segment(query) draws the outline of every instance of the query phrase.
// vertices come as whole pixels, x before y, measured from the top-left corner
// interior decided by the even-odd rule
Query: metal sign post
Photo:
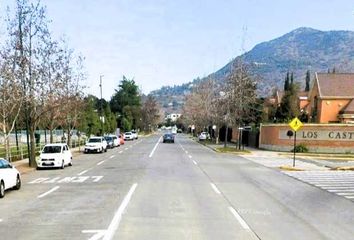
[[[294,145],[293,154],[294,152],[293,159],[293,167],[295,167],[296,148],[296,134],[297,130],[299,130],[303,125],[303,124],[296,116],[289,124],[289,126],[293,129],[294,133]]]

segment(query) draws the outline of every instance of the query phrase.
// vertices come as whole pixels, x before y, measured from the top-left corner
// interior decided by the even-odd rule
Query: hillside
[[[354,72],[354,66],[353,62],[354,58],[354,32],[348,31],[321,31],[310,28],[299,28],[276,39],[258,44],[251,50],[242,55],[237,57],[215,73],[209,74],[222,84],[230,71],[230,67],[234,61],[242,61],[249,66],[250,72],[258,80],[258,91],[260,96],[267,96],[273,89],[277,87],[281,89],[283,85],[285,76],[287,71],[294,72],[295,80],[303,86],[305,82],[305,75],[307,70],[311,70],[312,76],[314,72],[326,72],[330,69],[335,68],[337,72]],[[183,102],[183,96],[191,90],[191,86],[204,79],[198,80],[178,86],[166,87],[152,92],[159,102],[169,100],[167,101],[178,103],[178,108]]]

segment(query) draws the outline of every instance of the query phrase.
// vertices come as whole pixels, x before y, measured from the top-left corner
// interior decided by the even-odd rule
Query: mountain
[[[294,30],[276,39],[258,44],[251,50],[242,55],[237,57],[216,72],[209,75],[222,84],[230,72],[232,64],[236,61],[241,61],[248,66],[251,75],[257,79],[258,92],[260,96],[268,96],[274,88],[282,89],[285,77],[287,71],[294,72],[294,81],[300,82],[301,86],[305,86],[305,75],[307,70],[310,70],[312,77],[314,72],[326,72],[331,69],[335,68],[336,72],[354,72],[354,32],[350,31],[322,31],[310,28],[303,27]],[[197,79],[192,82],[178,86],[162,88],[151,93],[160,101],[160,96],[168,96],[171,101],[178,99],[177,104],[183,104],[183,96],[191,90],[191,86],[203,80],[204,79]]]

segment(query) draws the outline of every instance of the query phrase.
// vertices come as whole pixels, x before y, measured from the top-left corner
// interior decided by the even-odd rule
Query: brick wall
[[[354,153],[354,124],[305,124],[297,133],[297,144],[303,143],[309,148],[310,152],[335,153]],[[266,125],[261,125],[260,134],[259,147],[263,149],[282,151],[289,151],[293,149],[294,141],[293,137],[290,138],[286,136],[286,132],[291,129],[288,124],[268,124]]]

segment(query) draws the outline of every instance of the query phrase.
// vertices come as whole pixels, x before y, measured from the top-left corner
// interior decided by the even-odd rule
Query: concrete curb
[[[286,171],[305,171],[305,169],[295,168],[297,167],[285,166],[280,166],[279,169]]]

